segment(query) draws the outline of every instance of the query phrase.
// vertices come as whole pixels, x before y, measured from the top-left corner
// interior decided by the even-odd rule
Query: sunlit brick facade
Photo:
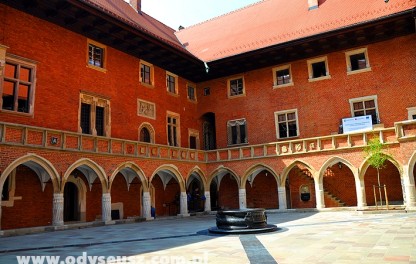
[[[286,209],[347,207],[365,211],[375,206],[373,186],[378,186],[376,170],[369,165],[363,149],[371,138],[378,137],[387,147],[389,158],[380,174],[391,206],[411,210],[416,208],[415,176],[416,172],[416,48],[414,19],[415,1],[394,3],[372,0],[371,7],[386,13],[375,19],[363,20],[322,33],[314,33],[299,39],[232,54],[226,43],[217,43],[226,55],[207,60],[193,48],[193,28],[176,32],[152,18],[152,27],[141,20],[145,15],[133,0],[136,10],[124,1],[115,1],[119,11],[112,10],[107,1],[81,1],[77,4],[55,1],[37,1],[33,6],[26,1],[3,1],[0,5],[0,86],[2,93],[0,116],[0,185],[2,192],[0,216],[1,230],[35,227],[66,228],[75,223],[95,224],[128,221],[173,215],[187,216],[191,214],[229,208],[261,207],[282,210]],[[373,120],[371,130],[343,133],[342,119],[366,115]],[[216,29],[218,21],[239,15],[249,15],[250,9],[265,8],[262,2],[197,26],[201,30]],[[324,4],[311,12],[329,12]]]

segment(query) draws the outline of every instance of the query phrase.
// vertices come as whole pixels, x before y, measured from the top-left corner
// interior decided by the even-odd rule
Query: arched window
[[[143,127],[140,131],[140,141],[143,142],[151,143],[151,138],[149,130],[145,127]]]

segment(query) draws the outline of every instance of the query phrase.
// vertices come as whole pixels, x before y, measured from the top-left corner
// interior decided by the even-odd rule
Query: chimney
[[[308,0],[308,4],[309,8],[308,10],[310,10],[317,9],[319,5],[318,0]]]
[[[139,13],[141,13],[141,0],[129,0],[129,4]]]

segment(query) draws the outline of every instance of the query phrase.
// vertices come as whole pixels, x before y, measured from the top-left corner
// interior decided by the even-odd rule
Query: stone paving
[[[105,258],[108,263],[114,263],[110,257],[127,256],[123,260],[128,263],[171,263],[297,263],[416,263],[416,213],[361,214],[351,211],[339,212],[289,212],[268,214],[268,223],[277,225],[281,230],[271,233],[252,235],[214,235],[207,232],[207,228],[215,226],[215,215],[210,215],[170,219],[158,219],[154,221],[59,231],[20,236],[0,237],[0,263],[18,263],[16,256],[60,256],[58,264],[71,263],[83,263],[98,263]],[[102,255],[102,259],[94,258]]]

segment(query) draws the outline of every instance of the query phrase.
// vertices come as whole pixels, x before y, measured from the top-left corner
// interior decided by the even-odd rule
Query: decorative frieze
[[[156,119],[156,108],[155,104],[144,100],[138,99],[138,116],[141,116],[153,119]]]

